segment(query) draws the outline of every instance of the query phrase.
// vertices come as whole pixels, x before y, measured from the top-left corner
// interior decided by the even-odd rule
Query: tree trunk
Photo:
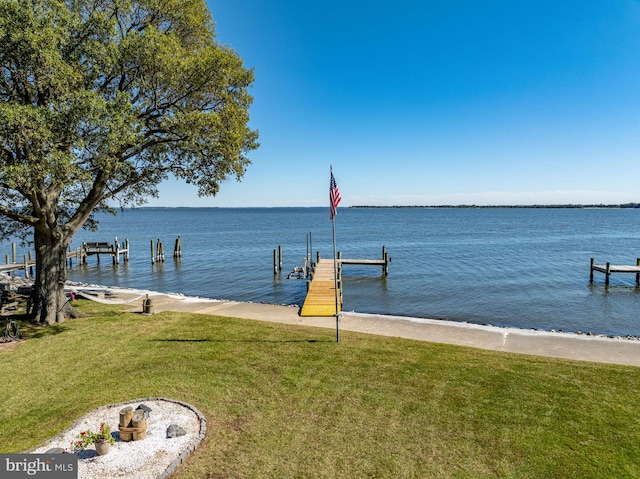
[[[64,286],[67,278],[66,265],[66,243],[62,234],[44,234],[36,228],[34,235],[36,254],[36,273],[35,286],[34,321],[41,324],[50,325],[63,322],[65,318],[66,302],[66,297],[64,293]]]

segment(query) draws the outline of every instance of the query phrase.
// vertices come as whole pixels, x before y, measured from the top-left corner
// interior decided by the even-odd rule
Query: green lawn
[[[587,363],[516,355],[342,331],[340,344],[335,342],[335,331],[204,315],[166,312],[152,317],[124,312],[119,308],[79,300],[76,305],[91,316],[50,328],[26,328],[30,338],[14,350],[0,352],[0,453],[24,451],[59,433],[84,414],[101,405],[154,396],[186,401],[199,409],[208,419],[207,437],[173,477],[180,478],[520,478],[605,478],[640,477],[640,368]]]

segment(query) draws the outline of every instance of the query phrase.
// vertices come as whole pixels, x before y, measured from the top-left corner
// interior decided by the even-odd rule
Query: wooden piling
[[[174,258],[181,258],[181,236],[179,235],[176,240],[174,248]]]
[[[282,247],[280,244],[278,247],[278,261],[279,269],[281,272],[283,267],[282,254]]]
[[[163,262],[165,261],[164,248],[163,244],[160,239],[157,239],[156,250],[156,260],[158,263]]]
[[[388,267],[389,259],[389,255],[386,246],[382,246],[382,258],[384,262],[382,269],[383,275],[387,276],[389,272],[389,265]]]
[[[12,243],[12,263],[16,263],[16,244],[14,243]]]
[[[131,441],[133,437],[133,432],[129,431],[130,425],[133,415],[133,407],[127,406],[119,412],[119,420],[120,438],[123,442],[127,442]]]
[[[278,272],[277,253],[276,249],[273,249],[273,262],[274,274],[275,276]]]
[[[310,231],[307,236],[307,251],[305,259],[306,265],[304,274],[306,278],[309,275],[311,266],[312,266],[312,234]]]
[[[143,410],[138,409],[134,411],[133,416],[131,421],[132,427],[136,429],[133,432],[133,439],[134,441],[146,439],[147,435],[147,421]]]
[[[154,242],[155,241],[151,240],[151,263],[154,264],[155,262],[154,244]]]

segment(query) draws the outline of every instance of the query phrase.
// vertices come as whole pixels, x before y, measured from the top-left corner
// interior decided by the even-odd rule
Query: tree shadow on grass
[[[63,323],[63,324],[47,326],[34,324],[29,322],[23,317],[18,319],[21,335],[22,333],[22,339],[36,339],[61,334],[69,330],[69,326]]]

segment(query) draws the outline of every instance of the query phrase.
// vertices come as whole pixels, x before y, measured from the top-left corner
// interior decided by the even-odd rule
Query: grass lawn
[[[532,357],[342,331],[340,344],[335,342],[335,331],[196,314],[164,312],[155,316],[127,313],[120,307],[77,301],[77,307],[91,316],[68,321],[57,327],[33,328],[24,323],[29,339],[14,349],[0,352],[0,453],[15,453],[31,448],[62,431],[81,416],[102,405],[155,396],[185,401],[197,407],[207,418],[207,437],[173,477],[184,478],[601,478],[640,477],[640,368]]]

